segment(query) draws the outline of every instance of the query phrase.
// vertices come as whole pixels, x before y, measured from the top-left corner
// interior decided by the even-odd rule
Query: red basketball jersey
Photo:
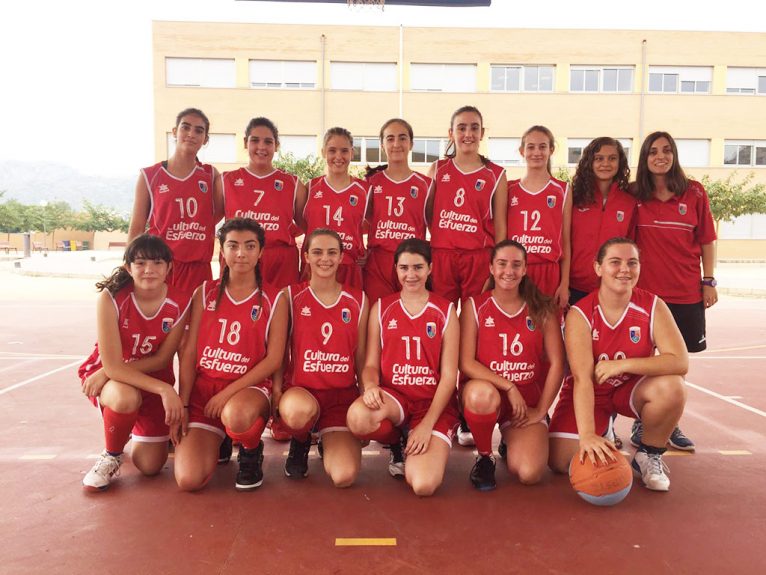
[[[136,303],[132,283],[124,287],[111,297],[117,312],[118,324],[123,361],[127,363],[155,354],[173,327],[179,322],[184,320],[184,316],[189,305],[189,298],[182,292],[176,291],[169,285],[165,299],[155,314],[147,318]],[[97,343],[92,353],[80,367],[79,372],[81,379],[103,367]],[[172,361],[164,369],[148,375],[172,384],[175,382]]]
[[[591,334],[594,364],[601,360],[649,357],[654,354],[655,347],[653,330],[654,312],[658,297],[640,288],[634,288],[630,301],[621,318],[613,326],[605,319],[598,300],[598,291],[594,291],[576,303],[572,309],[581,314],[589,326]],[[639,380],[643,376],[632,374],[623,374],[609,379],[603,384],[594,386],[596,394],[611,394],[612,388],[630,382]],[[566,378],[564,385],[573,385],[573,375]]]
[[[428,302],[419,314],[412,316],[407,312],[398,293],[380,299],[377,319],[380,331],[381,353],[381,386],[393,388],[412,401],[433,399],[440,377],[440,363],[443,335],[448,323],[453,303],[431,292]]]
[[[500,180],[504,172],[504,168],[491,162],[470,173],[464,173],[458,168],[452,158],[437,161],[434,176],[435,189],[434,193],[432,221],[430,226],[432,247],[457,250],[477,250],[495,245],[493,215],[493,198]]]
[[[363,180],[352,178],[351,184],[342,190],[336,190],[330,186],[325,177],[321,176],[313,179],[309,182],[307,203],[304,208],[303,216],[306,223],[306,235],[318,228],[328,228],[338,232],[343,241],[343,264],[354,264],[365,252],[362,234],[362,225],[364,221],[367,207],[367,189]]]
[[[286,379],[288,386],[298,386],[311,389],[345,388],[356,384],[355,352],[357,347],[359,325],[365,296],[361,289],[344,286],[336,302],[327,307],[316,298],[308,282],[289,286],[291,313],[290,359]]]
[[[577,207],[573,205],[571,232],[572,240],[570,276],[570,287],[585,292],[590,292],[598,288],[600,281],[593,268],[593,264],[600,246],[607,240],[614,237],[632,237],[635,227],[637,202],[634,197],[618,188],[617,184],[612,184],[605,203],[601,193],[596,186],[594,193],[594,201],[592,205]]]
[[[523,244],[527,251],[529,264],[552,262],[559,262],[562,252],[563,209],[569,189],[565,182],[552,178],[542,189],[534,193],[527,190],[522,186],[520,180],[513,180],[508,183],[507,226],[507,237]]]
[[[393,253],[401,241],[411,238],[425,239],[426,231],[425,209],[432,180],[415,171],[403,181],[395,181],[382,171],[374,174],[368,179],[370,200],[372,204],[372,212],[368,237],[368,247],[378,247]]]
[[[209,262],[212,258],[215,236],[213,185],[213,166],[199,163],[189,175],[182,179],[169,174],[162,162],[141,170],[150,196],[149,233],[159,236],[170,246],[175,260],[186,262]]]
[[[296,177],[281,170],[276,169],[266,176],[260,177],[243,167],[236,170],[222,173],[225,218],[244,217],[256,220],[264,229],[266,237],[266,246],[282,245],[295,246],[295,236],[299,232],[294,222],[294,210],[298,181]]]
[[[235,301],[225,289],[219,302],[216,306],[220,280],[210,282],[206,281],[202,284],[203,309],[196,346],[197,352],[197,372],[208,377],[225,380],[236,380],[244,375],[265,357],[266,352],[268,333],[276,298],[270,288],[255,291],[242,301]]]
[[[542,326],[537,326],[529,316],[526,304],[513,315],[509,315],[500,307],[489,291],[473,298],[474,316],[477,328],[476,360],[497,374],[519,387],[530,385],[542,390],[544,382],[540,381],[542,373],[541,365],[544,355],[544,338]]]

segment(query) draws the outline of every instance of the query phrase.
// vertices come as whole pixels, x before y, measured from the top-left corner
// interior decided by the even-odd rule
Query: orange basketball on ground
[[[570,483],[581,498],[592,504],[600,506],[609,506],[614,505],[622,501],[630,491],[633,480],[632,468],[626,458],[620,452],[615,452],[616,461],[594,466],[586,456],[582,464],[577,453],[570,462],[569,473]]]

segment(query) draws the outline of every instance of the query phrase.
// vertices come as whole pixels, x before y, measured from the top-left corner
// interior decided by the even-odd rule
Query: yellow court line
[[[690,456],[694,454],[691,452],[668,450],[662,455],[665,456]]]
[[[751,455],[753,454],[749,451],[745,450],[719,450],[720,455],[734,456],[747,455]]]
[[[27,454],[22,456],[18,459],[23,460],[52,460],[57,456],[54,454]]]
[[[397,542],[396,538],[335,538],[335,546],[396,546]]]

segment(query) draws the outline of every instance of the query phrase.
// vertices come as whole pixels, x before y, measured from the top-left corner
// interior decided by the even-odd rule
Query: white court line
[[[730,360],[735,359],[739,360],[743,359],[760,360],[766,360],[766,356],[690,356],[690,359],[703,360],[719,360],[717,359]]]
[[[0,368],[0,373],[6,371],[21,367],[34,362],[36,359],[22,358],[11,358],[16,360],[17,362],[12,365],[7,366],[3,368]],[[0,357],[0,361],[6,358]],[[18,361],[20,359],[25,359],[25,361]]]
[[[762,417],[766,418],[766,412],[750,406],[739,401],[733,399],[692,383],[688,381],[685,381],[686,385],[728,403],[751,412]]]
[[[78,355],[35,355],[31,354],[21,355],[4,355],[0,354],[0,361],[8,361],[29,360],[25,363],[41,360],[54,360],[77,359],[83,356]]]
[[[77,360],[63,366],[23,381],[2,389],[0,389],[0,395],[2,395],[33,382],[76,365],[80,364],[85,358],[84,356]]]

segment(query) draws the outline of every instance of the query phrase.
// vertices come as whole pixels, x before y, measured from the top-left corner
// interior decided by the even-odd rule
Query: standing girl
[[[573,205],[571,234],[572,238],[572,264],[570,268],[570,305],[598,288],[599,280],[594,271],[592,263],[599,248],[607,239],[614,237],[633,237],[636,215],[636,200],[628,191],[630,171],[624,149],[618,140],[607,137],[593,139],[584,149],[572,182]]]
[[[478,109],[472,106],[463,106],[452,114],[449,131],[449,143],[445,158],[434,163],[429,170],[429,175],[433,180],[434,191],[429,200],[426,212],[430,227],[433,256],[433,280],[435,292],[453,302],[481,293],[486,280],[492,245],[506,236],[506,176],[503,168],[491,162],[479,153],[479,147],[484,135],[483,119]]]
[[[638,250],[634,242],[626,238],[611,238],[599,248],[594,268],[601,281],[598,289],[576,303],[567,314],[565,331],[566,351],[572,374],[566,378],[550,426],[550,466],[555,471],[565,474],[575,453],[582,460],[587,456],[593,464],[615,459],[616,446],[606,438],[613,413],[642,418],[647,428],[632,463],[633,470],[650,490],[668,491],[670,483],[662,457],[666,443],[684,408],[685,396],[683,377],[688,367],[688,356],[680,333],[667,306],[659,297],[636,287],[641,270]]]
[[[132,239],[145,231],[148,222],[148,232],[163,238],[173,251],[174,264],[167,282],[189,293],[204,281],[212,279],[211,264],[215,234],[215,226],[224,213],[220,179],[217,171],[212,165],[200,163],[197,158],[199,151],[209,140],[209,120],[201,110],[190,108],[179,113],[172,132],[176,142],[175,152],[169,159],[142,170],[137,182],[128,238]]]
[[[424,240],[426,232],[425,207],[430,193],[431,179],[412,170],[409,165],[408,158],[413,145],[413,131],[411,125],[403,119],[393,118],[384,124],[380,132],[380,139],[389,164],[367,169],[367,180],[369,187],[368,217],[370,224],[368,239],[368,254],[363,274],[365,291],[372,303],[401,289],[394,266],[394,253],[401,241],[413,237]]]
[[[323,451],[324,468],[336,487],[347,487],[353,484],[359,471],[361,460],[361,444],[350,432],[346,424],[346,415],[349,407],[358,396],[358,374],[364,362],[368,313],[367,299],[361,289],[345,286],[336,279],[336,273],[342,259],[343,243],[337,232],[319,227],[306,236],[305,263],[310,275],[309,282],[290,286],[283,291],[289,304],[291,326],[290,333],[290,353],[283,394],[280,380],[276,378],[274,391],[277,414],[293,436],[285,468],[287,477],[299,479],[307,475],[312,429],[318,431]]]
[[[348,424],[352,432],[364,439],[372,439],[391,446],[391,463],[388,470],[395,476],[404,476],[416,495],[429,496],[441,485],[458,418],[455,388],[457,381],[457,357],[460,334],[453,303],[429,291],[431,264],[430,246],[424,240],[412,238],[400,243],[393,257],[402,292],[384,297],[373,305],[369,326],[367,358],[362,375],[363,396],[356,400],[348,411]],[[408,461],[402,470],[403,462],[400,428],[404,425],[410,427],[404,451]]]
[[[361,269],[357,262],[365,255],[362,227],[365,220],[367,200],[367,188],[364,181],[349,175],[349,168],[353,155],[353,138],[350,132],[344,128],[334,127],[325,132],[322,154],[326,162],[327,174],[313,179],[308,183],[307,197],[304,205],[298,205],[296,211],[300,216],[300,223],[307,236],[318,228],[335,230],[342,240],[343,246],[342,260],[337,271],[337,282],[359,288],[363,286]],[[307,279],[308,267],[305,261],[301,277]]]
[[[305,205],[306,189],[296,176],[273,167],[273,158],[279,147],[279,135],[276,125],[266,117],[252,118],[245,130],[244,144],[249,156],[249,166],[222,174],[222,188],[225,208],[224,215],[227,220],[236,217],[248,217],[259,222],[266,234],[266,246],[260,261],[263,271],[263,279],[266,284],[280,289],[297,281],[299,255],[295,240],[297,229],[295,221],[296,205]]]
[[[706,350],[705,309],[714,305],[718,299],[714,275],[716,234],[707,194],[700,183],[687,179],[678,159],[678,152],[674,139],[666,132],[654,132],[645,139],[641,148],[634,191],[638,204],[636,239],[642,255],[643,272],[638,286],[659,296],[667,303],[684,339],[688,352],[697,352]],[[679,429],[675,429],[670,439],[671,446],[692,452],[696,446]],[[636,422],[631,440],[639,444],[642,432],[640,422]]]
[[[526,163],[526,173],[523,179],[508,182],[507,211],[508,237],[524,245],[528,255],[527,273],[541,292],[553,298],[555,304],[562,308],[567,305],[569,294],[570,254],[570,239],[572,200],[566,183],[551,177],[551,156],[555,149],[553,133],[545,126],[532,126],[523,134],[519,150]]]
[[[490,271],[494,285],[492,290],[468,299],[461,313],[461,333],[460,370],[469,379],[462,389],[463,414],[472,432],[479,455],[470,475],[471,483],[481,491],[495,489],[495,465],[491,442],[495,423],[499,422],[506,450],[505,457],[509,471],[525,484],[538,483],[546,469],[548,456],[547,414],[559,390],[563,375],[564,353],[557,310],[549,298],[540,292],[526,274],[526,252],[523,246],[514,240],[504,240],[493,249]],[[544,359],[550,367],[546,372],[542,366]]]
[[[83,392],[93,403],[101,408],[105,435],[105,449],[94,466],[83,479],[84,488],[91,491],[106,490],[121,465],[124,447],[132,435],[133,445],[131,455],[134,465],[145,475],[157,475],[168,458],[169,426],[181,420],[183,404],[173,387],[174,379],[172,360],[183,334],[188,300],[165,282],[172,265],[172,254],[168,246],[158,237],[144,234],[135,238],[126,249],[123,266],[114,271],[111,277],[96,284],[101,293],[97,306],[98,342],[92,354],[79,369]]]
[[[278,368],[283,358],[286,336],[286,305],[277,294],[262,284],[259,264],[266,236],[258,223],[249,218],[232,218],[219,229],[218,236],[225,263],[221,278],[214,282],[203,282],[193,297],[189,337],[196,347],[182,355],[180,369],[180,392],[185,410],[182,422],[173,429],[173,439],[177,446],[175,456],[175,477],[180,488],[186,491],[200,490],[209,481],[216,466],[220,446],[225,434],[240,443],[239,466],[235,487],[239,490],[248,490],[261,486],[263,453],[262,433],[270,413],[271,376]]]

